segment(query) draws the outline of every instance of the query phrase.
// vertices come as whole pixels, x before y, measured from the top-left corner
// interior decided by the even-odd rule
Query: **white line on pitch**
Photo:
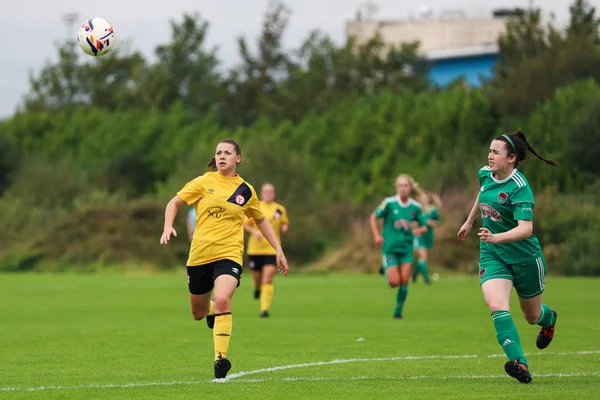
[[[269,379],[236,379],[242,377],[266,372],[270,372],[290,369],[359,362],[415,360],[458,359],[489,358],[504,356],[499,354],[492,354],[487,356],[469,355],[442,355],[369,358],[340,359],[310,363],[296,364],[240,372],[229,375],[226,379],[208,381],[217,383],[253,381],[261,382]],[[98,389],[156,387],[205,384],[207,381],[168,381],[164,382],[139,382],[108,384],[90,384],[63,386],[53,385],[31,387],[0,387],[0,392],[24,392],[58,390]],[[492,375],[488,376],[474,376],[454,377],[450,376],[444,377],[429,376],[401,377],[387,377],[391,379],[481,379],[504,377],[504,375]],[[531,356],[544,356],[548,355],[555,356],[592,355],[600,354],[600,349],[591,351],[569,352],[550,352],[525,354]],[[598,373],[578,374],[534,374],[534,377],[547,377],[554,376],[559,377],[582,376],[600,376]],[[307,380],[303,378],[285,378],[281,381],[296,381]],[[376,377],[354,377],[355,381],[360,378],[369,379],[381,379]],[[329,378],[318,378],[323,381]],[[343,381],[343,378],[336,378]]]

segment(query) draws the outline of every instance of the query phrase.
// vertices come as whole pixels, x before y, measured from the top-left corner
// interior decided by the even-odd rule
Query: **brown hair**
[[[554,166],[558,166],[557,162],[553,160],[547,159],[538,153],[531,145],[528,141],[524,133],[520,129],[514,133],[505,134],[513,141],[512,145],[508,139],[503,135],[496,137],[495,140],[499,140],[505,142],[508,155],[516,155],[517,159],[515,164],[515,168],[521,160],[522,162],[526,157],[528,151],[548,164]]]
[[[239,143],[233,139],[224,139],[217,143],[219,144],[226,143],[234,146],[235,151],[237,155],[242,156],[242,151],[241,147]],[[207,165],[210,169],[214,171],[217,170],[216,159],[214,155],[213,155],[209,161]]]

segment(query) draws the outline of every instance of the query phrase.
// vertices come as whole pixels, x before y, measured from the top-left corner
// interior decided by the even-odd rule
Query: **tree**
[[[599,19],[595,18],[595,9],[585,0],[576,0],[570,8],[571,14],[571,24],[564,33],[559,31],[550,23],[543,27],[540,9],[520,10],[516,18],[507,23],[505,34],[501,35],[498,41],[500,49],[499,59],[495,67],[495,77],[486,86],[496,111],[502,115],[519,117],[527,115],[542,101],[552,96],[556,88],[590,77],[600,80],[600,50],[598,38]]]

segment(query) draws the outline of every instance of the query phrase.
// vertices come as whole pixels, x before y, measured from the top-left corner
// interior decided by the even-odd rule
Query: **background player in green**
[[[424,280],[426,284],[430,284],[428,268],[427,264],[429,251],[433,248],[434,242],[434,230],[437,226],[440,220],[439,210],[441,207],[441,200],[437,195],[431,192],[426,192],[426,204],[422,204],[424,217],[427,222],[427,231],[422,235],[415,238],[414,245],[417,255],[418,260],[416,266],[413,268],[412,275],[413,282],[415,283],[420,272],[423,276]]]
[[[492,319],[497,333],[497,339],[510,360],[505,365],[505,371],[511,376],[523,383],[531,383],[531,374],[521,346],[520,338],[510,313],[509,305],[512,288],[516,289],[522,311],[529,324],[536,324],[542,327],[535,343],[540,350],[546,348],[553,338],[557,313],[541,302],[545,284],[546,263],[538,240],[533,233],[533,219],[534,197],[531,189],[524,175],[516,169],[519,162],[524,160],[528,151],[547,163],[556,167],[555,161],[545,159],[534,150],[528,142],[522,131],[512,134],[507,134],[496,137],[491,143],[488,154],[488,165],[479,171],[480,190],[467,220],[458,232],[458,240],[463,241],[471,229],[478,208],[481,212],[482,226],[478,234],[480,241],[480,282],[485,300],[491,312]]]
[[[414,237],[423,233],[426,229],[426,222],[423,217],[421,204],[410,197],[413,192],[418,199],[422,199],[422,194],[414,180],[409,175],[401,174],[396,179],[397,196],[388,197],[381,204],[370,216],[370,224],[376,246],[383,245],[382,250],[383,267],[390,287],[394,288],[400,286],[396,298],[396,306],[394,312],[394,318],[402,318],[403,307],[408,293],[408,284],[411,273],[414,249],[413,244]],[[380,233],[377,222],[377,218],[383,218],[383,238]],[[413,230],[412,225],[416,220],[421,226]]]

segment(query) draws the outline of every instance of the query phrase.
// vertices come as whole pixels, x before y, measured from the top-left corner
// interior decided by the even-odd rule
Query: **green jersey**
[[[479,201],[479,206],[481,213],[483,227],[487,228],[494,234],[508,231],[518,226],[518,220],[533,221],[534,195],[524,175],[516,169],[505,179],[499,180],[494,177],[488,166],[480,168],[479,175],[480,186]],[[493,244],[480,242],[480,252],[494,254],[501,260],[508,264],[521,262],[537,258],[542,252],[537,236],[533,235],[528,238],[520,241],[500,244]]]
[[[437,207],[430,205],[428,208],[427,212],[423,213],[424,218],[427,222],[429,220],[440,221],[440,216]],[[425,243],[429,243],[433,244],[434,240],[434,230],[431,226],[427,225],[427,230],[422,236],[422,238]]]
[[[413,242],[414,236],[412,230],[412,223],[416,221],[422,226],[426,224],[422,211],[421,205],[413,199],[409,199],[407,203],[403,204],[398,196],[393,196],[385,199],[375,211],[375,215],[379,218],[383,218],[383,236],[384,240],[382,253],[404,253],[413,251]]]

